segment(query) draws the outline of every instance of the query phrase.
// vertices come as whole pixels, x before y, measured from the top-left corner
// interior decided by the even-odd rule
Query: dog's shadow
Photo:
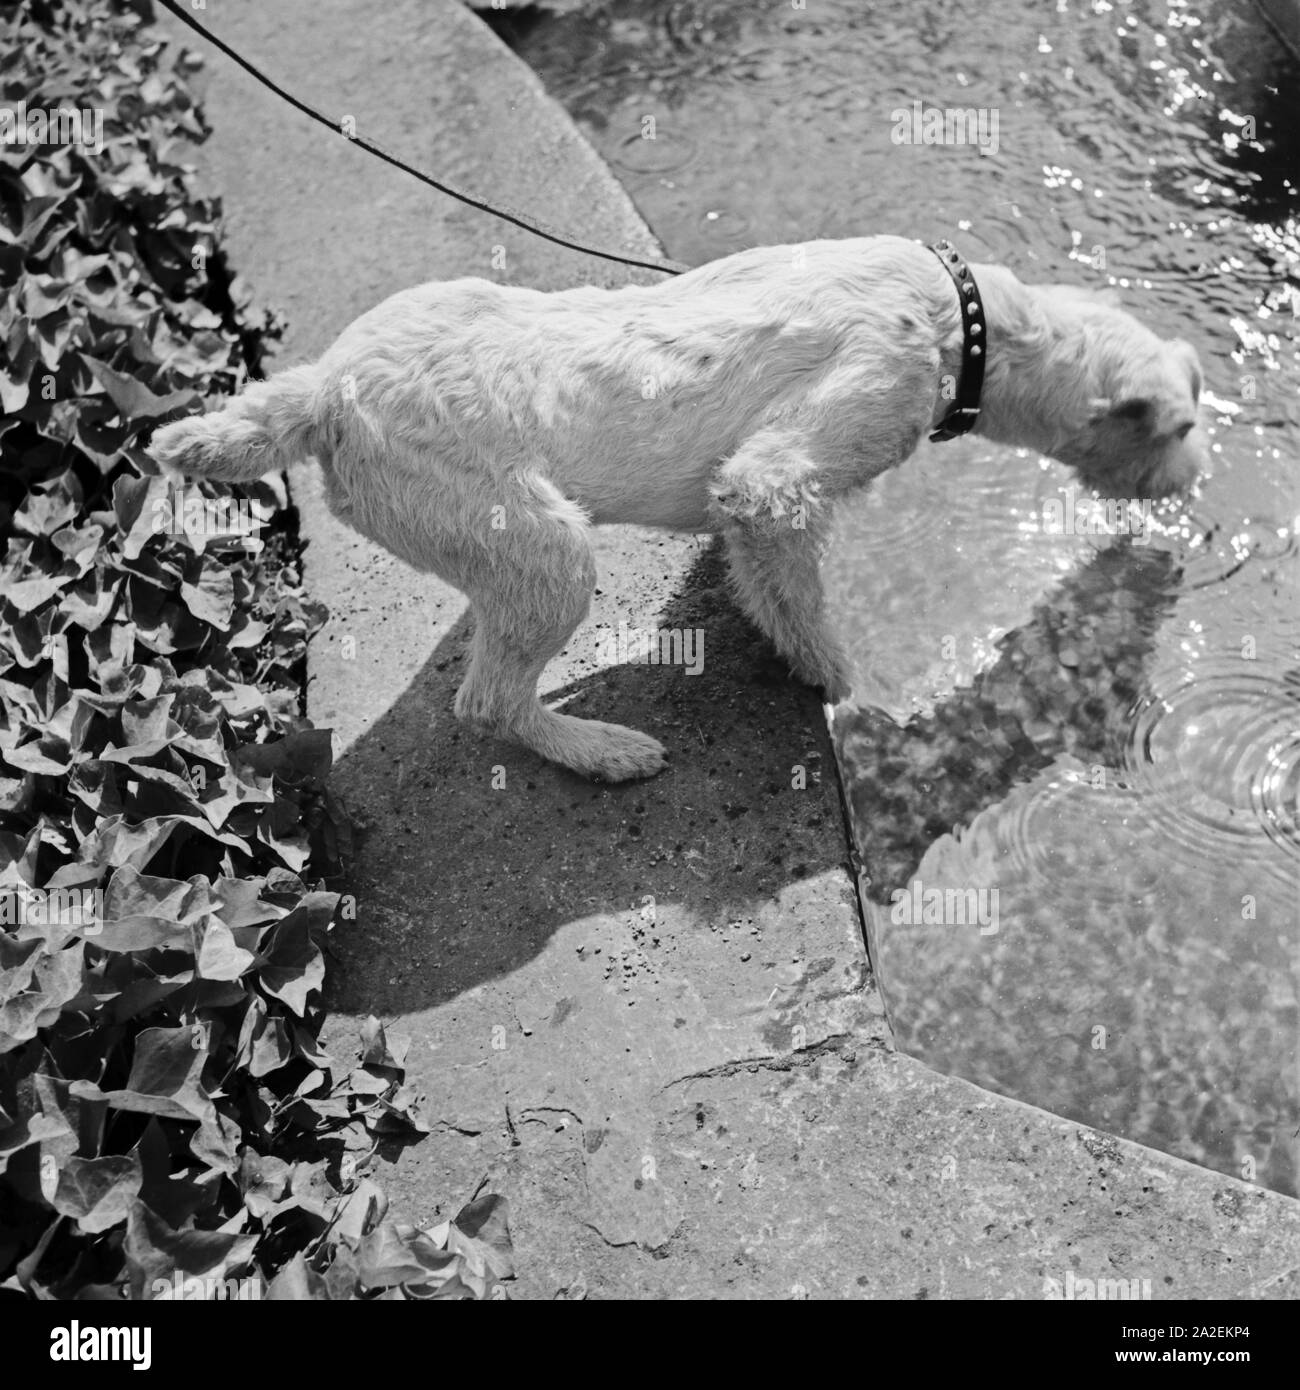
[[[660,627],[703,630],[707,657],[697,677],[673,666],[622,665],[596,671],[549,695],[567,712],[641,727],[670,747],[670,768],[656,779],[614,786],[595,785],[510,744],[488,740],[455,722],[450,708],[464,672],[471,621],[465,617],[449,631],[411,685],[337,764],[333,781],[355,819],[355,858],[341,887],[356,900],[356,919],[335,932],[330,1006],[342,1012],[392,1015],[435,1006],[524,966],[567,923],[601,914],[635,913],[647,898],[685,910],[687,923],[711,921],[771,900],[790,883],[848,863],[832,750],[816,694],[791,679],[786,666],[729,600],[718,546],[699,558],[656,620]],[[835,721],[857,842],[871,899],[883,903],[909,882],[930,845],[1066,754],[1115,765],[1157,632],[1172,604],[1180,573],[1172,555],[1121,543],[1101,551],[1037,606],[1029,622],[1004,637],[998,662],[927,715],[900,725],[876,710],[842,708]]]
[[[773,899],[787,884],[848,863],[830,742],[817,695],[799,683],[729,600],[721,552],[716,545],[697,560],[656,620],[661,629],[702,629],[706,658],[698,676],[676,666],[630,664],[594,671],[557,692],[565,712],[640,728],[669,747],[670,769],[652,780],[611,786],[594,784],[511,744],[494,741],[459,725],[450,711],[464,672],[472,620],[464,618],[443,638],[418,675],[372,728],[337,761],[332,781],[354,819],[354,858],[339,886],[355,899],[356,921],[344,921],[330,943],[343,968],[331,972],[329,1006],[342,1012],[393,1015],[438,1005],[519,968],[543,950],[561,925],[600,914],[637,912],[646,898],[686,912],[677,929]]]
[[[1173,554],[1122,541],[1101,550],[1037,604],[1029,620],[1001,639],[997,661],[927,714],[900,724],[874,709],[850,709],[836,714],[836,744],[844,766],[865,890],[872,901],[888,905],[895,890],[907,888],[933,842],[964,826],[1065,755],[1088,765],[1120,767],[1159,628],[1174,605],[1182,570]]]

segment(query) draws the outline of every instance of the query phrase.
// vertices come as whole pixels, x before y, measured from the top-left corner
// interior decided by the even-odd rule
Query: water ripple
[[[1156,514],[1151,525],[1152,537],[1164,537],[1177,545],[1183,572],[1183,587],[1189,590],[1209,588],[1235,575],[1251,562],[1274,563],[1292,560],[1300,555],[1300,541],[1295,526],[1274,522],[1248,520],[1226,514],[1218,515],[1201,499],[1190,509],[1178,510],[1171,514]]]
[[[1268,660],[1245,661],[1239,656],[1209,656],[1172,677],[1173,684],[1160,684],[1137,705],[1122,762],[1131,785],[1159,805],[1167,833],[1195,856],[1213,858],[1258,850],[1263,837],[1292,862],[1300,864],[1300,669],[1283,670]]]
[[[659,130],[651,139],[638,133],[628,136],[618,147],[613,156],[614,162],[624,168],[636,173],[663,174],[681,169],[696,157],[696,142],[684,133]]]

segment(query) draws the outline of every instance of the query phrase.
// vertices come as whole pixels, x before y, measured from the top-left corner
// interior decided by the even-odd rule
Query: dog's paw
[[[146,450],[147,455],[159,466],[161,474],[170,481],[184,480],[187,470],[186,465],[193,461],[212,432],[212,420],[200,414],[175,420],[161,426],[154,433]]]
[[[848,697],[851,692],[851,686],[846,676],[838,670],[814,669],[791,662],[791,669],[796,678],[805,684],[821,692],[825,704],[836,705]]]
[[[667,751],[658,741],[645,734],[627,727],[595,720],[573,719],[565,730],[565,748],[557,760],[584,776],[609,782],[619,782],[655,776],[667,766]]]
[[[838,680],[823,684],[822,692],[824,703],[832,706],[837,705],[849,697],[851,693],[851,687],[846,681]]]

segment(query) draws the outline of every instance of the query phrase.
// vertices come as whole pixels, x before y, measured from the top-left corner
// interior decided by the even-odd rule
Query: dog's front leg
[[[713,518],[725,537],[733,587],[740,606],[773,643],[802,681],[822,688],[826,700],[833,704],[848,696],[851,670],[845,654],[826,628],[821,564],[828,542],[831,506],[818,481],[816,463],[798,450],[765,437],[745,447],[724,464],[711,489]]]

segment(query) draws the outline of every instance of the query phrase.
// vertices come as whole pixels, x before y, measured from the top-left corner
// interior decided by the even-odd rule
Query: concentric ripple
[[[1130,789],[1118,786],[1110,769],[1089,767],[1067,755],[981,815],[958,837],[974,860],[988,859],[997,865],[998,880],[1052,911],[1068,913],[1074,885],[1084,882],[1090,911],[1108,904],[1132,904],[1159,892],[1161,865],[1139,847],[1143,823],[1138,799]]]
[[[1300,864],[1300,673],[1234,657],[1212,657],[1198,663],[1195,672],[1184,671],[1167,690],[1158,688],[1138,704],[1124,755],[1124,771],[1134,787],[1159,804],[1167,834],[1193,856],[1211,858],[1256,851],[1268,842],[1292,864]]]
[[[637,134],[630,135],[620,145],[614,155],[615,163],[634,173],[661,174],[677,171],[689,163],[696,155],[697,145],[691,137],[681,132],[658,129],[653,136]]]
[[[1183,588],[1190,590],[1212,587],[1240,571],[1249,563],[1274,563],[1295,558],[1300,552],[1300,538],[1294,525],[1215,516],[1200,502],[1195,508],[1162,514],[1158,512],[1152,522],[1153,535],[1174,542],[1179,548],[1184,577]]]
[[[980,817],[962,838],[979,846],[986,837],[991,841],[989,848],[999,863],[1002,876],[1008,881],[1039,883],[1054,881],[1060,847],[1069,840],[1062,832],[1075,815],[1074,806],[1080,796],[1086,794],[1087,772],[1082,766],[1056,766],[1037,784],[1024,786],[992,814]]]

